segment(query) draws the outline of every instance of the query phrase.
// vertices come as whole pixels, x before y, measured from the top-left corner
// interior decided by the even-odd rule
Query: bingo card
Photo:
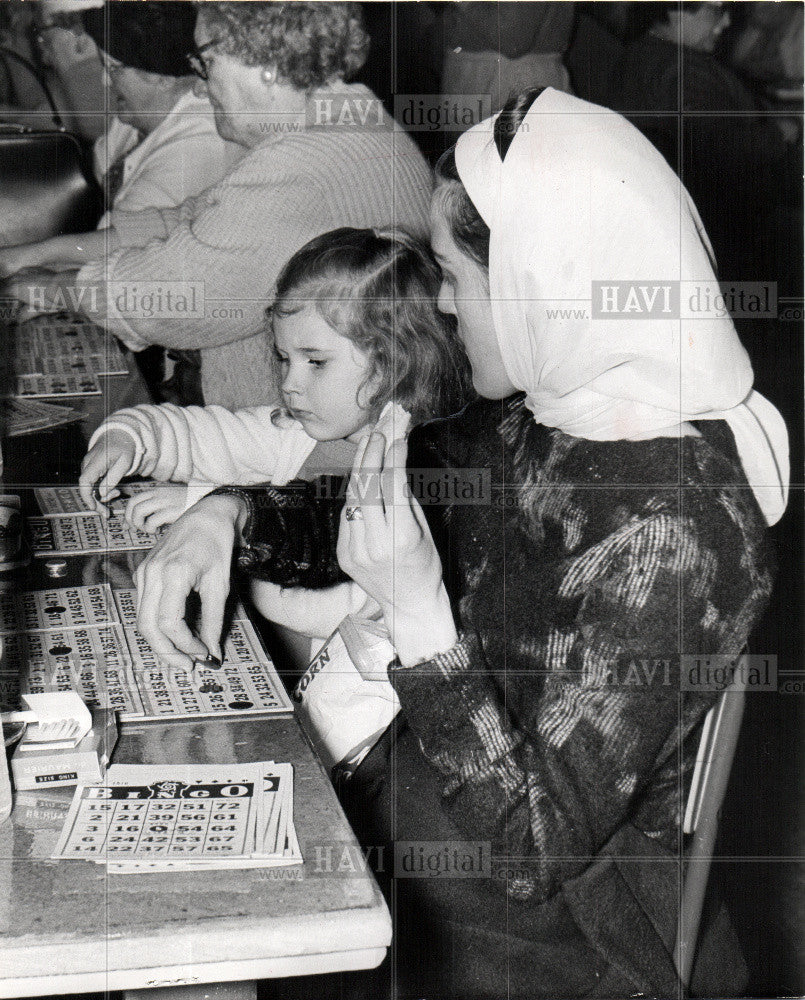
[[[114,708],[122,721],[185,717],[209,717],[238,714],[273,714],[293,711],[287,692],[240,605],[223,644],[224,662],[218,670],[200,665],[193,671],[161,667],[147,642],[136,628],[135,589],[112,590],[107,583],[83,587],[51,588],[40,592],[0,593],[0,634],[5,638],[0,670],[10,703],[14,705],[21,678],[22,690],[32,693],[75,689],[89,707]]]
[[[136,861],[197,859],[207,861],[248,856],[253,853],[258,815],[259,782],[255,781],[255,764],[226,765],[117,765],[109,769],[103,784],[78,787],[53,858],[107,861]]]
[[[109,375],[128,374],[129,370],[125,355],[115,337],[107,335],[105,330],[82,317],[72,315],[52,314],[33,318],[26,322],[26,341],[29,353],[50,359],[63,359],[63,364],[85,362],[90,371],[98,375]]]
[[[107,520],[96,514],[86,512],[81,514],[34,518],[27,519],[32,539],[34,557],[48,557],[52,555],[75,555],[111,551],[127,551],[153,548],[155,536],[130,525],[120,515],[111,515]]]
[[[39,487],[33,491],[42,516],[46,518],[73,515],[98,514],[93,510],[88,510],[81,497],[79,488],[74,486],[57,486],[53,487]],[[129,498],[163,484],[153,480],[136,481],[119,483],[117,488],[120,492],[120,496],[113,499],[108,506],[113,514],[122,516],[121,509]]]
[[[56,374],[22,374],[17,376],[16,396],[28,398],[44,398],[56,396],[73,396],[100,395],[102,390],[96,377],[90,372],[79,374],[68,372]]]
[[[117,610],[108,584],[62,588],[50,588],[39,591],[20,592],[6,591],[0,592],[0,635],[21,632],[39,632],[57,629],[70,629],[114,624],[117,620]]]

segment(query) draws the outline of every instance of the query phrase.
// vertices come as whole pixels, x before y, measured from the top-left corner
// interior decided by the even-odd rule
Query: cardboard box
[[[77,746],[71,749],[49,749],[46,744],[25,743],[24,737],[15,750],[11,760],[11,769],[14,786],[17,791],[74,785],[80,782],[87,783],[102,781],[117,738],[117,728],[114,710],[94,709],[93,714],[93,728]]]

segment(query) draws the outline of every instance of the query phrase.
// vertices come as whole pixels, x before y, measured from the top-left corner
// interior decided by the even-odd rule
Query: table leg
[[[146,989],[123,990],[122,995],[123,1000],[256,1000],[256,981],[243,981],[241,982],[215,983],[194,985],[163,986]]]

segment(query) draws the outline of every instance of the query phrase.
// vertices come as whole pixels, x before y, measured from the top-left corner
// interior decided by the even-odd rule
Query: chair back
[[[742,722],[745,698],[745,679],[743,670],[737,669],[730,684],[722,691],[716,703],[706,716],[683,820],[683,833],[694,835],[685,857],[685,873],[674,954],[674,963],[681,983],[686,990],[689,985],[720,813],[728,783]]]
[[[35,66],[11,50],[0,47],[0,62],[12,58],[25,66],[40,85],[51,109],[55,128],[35,130],[11,123],[0,123],[0,246],[34,242],[62,233],[87,231],[95,228],[101,213],[100,191],[89,170],[87,152],[77,136],[65,130],[47,83]]]

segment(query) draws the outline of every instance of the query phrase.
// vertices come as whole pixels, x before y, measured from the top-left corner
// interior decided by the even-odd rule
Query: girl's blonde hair
[[[378,412],[392,399],[411,413],[413,424],[459,411],[472,396],[470,370],[463,347],[456,334],[453,317],[440,314],[435,306],[442,277],[427,245],[402,231],[341,228],[314,238],[293,255],[279,275],[274,303],[267,311],[268,317],[293,315],[311,304],[330,327],[353,343],[373,361],[367,380],[380,373],[380,387],[364,405]]]

